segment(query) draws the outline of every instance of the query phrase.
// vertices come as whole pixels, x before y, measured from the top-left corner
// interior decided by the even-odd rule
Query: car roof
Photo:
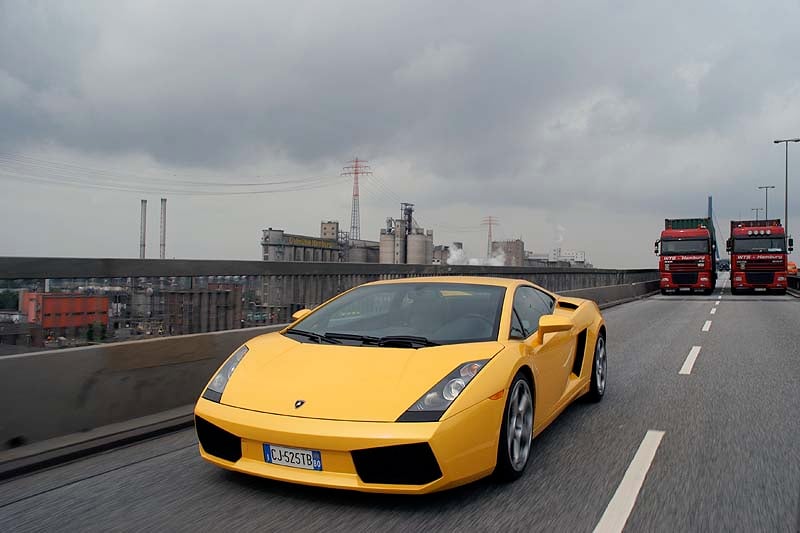
[[[507,287],[514,287],[521,284],[534,284],[526,280],[509,278],[476,276],[428,276],[422,277],[401,278],[388,280],[384,280],[367,283],[364,285],[376,285],[406,283],[441,283],[460,284],[483,285]]]

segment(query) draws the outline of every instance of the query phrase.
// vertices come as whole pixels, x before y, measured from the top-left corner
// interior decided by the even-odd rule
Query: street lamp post
[[[779,139],[772,141],[776,144],[783,143],[785,144],[785,207],[784,226],[787,237],[789,235],[788,224],[788,142],[800,142],[800,138],[794,138],[792,139]]]
[[[758,207],[756,208],[751,208],[751,210],[755,212],[756,220],[757,222],[759,219],[759,211],[761,211],[764,209],[759,207]]]
[[[775,186],[770,185],[768,186],[759,186],[758,189],[764,189],[765,191],[765,220],[769,219],[768,214],[768,190],[773,188],[774,190]]]

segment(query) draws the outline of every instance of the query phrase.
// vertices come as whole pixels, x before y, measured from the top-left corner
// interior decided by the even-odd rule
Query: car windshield
[[[769,237],[747,238],[738,237],[734,239],[734,253],[757,253],[770,252],[781,253],[785,251],[785,239],[782,237]]]
[[[708,241],[704,239],[678,239],[673,240],[661,240],[661,254],[664,255],[701,254],[708,254]]]
[[[414,347],[438,344],[450,344],[497,340],[505,287],[470,284],[425,282],[372,285],[357,288],[312,313],[293,329],[304,333],[293,334],[291,329],[286,333],[303,342],[318,342],[327,340],[339,343],[361,345],[399,345],[405,342]],[[380,344],[387,339],[394,344]]]

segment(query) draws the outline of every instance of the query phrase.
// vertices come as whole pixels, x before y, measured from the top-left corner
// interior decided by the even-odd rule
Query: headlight
[[[204,398],[218,403],[227,384],[234,371],[248,351],[248,347],[244,345],[231,355],[218,371],[202,395]]]
[[[438,421],[451,404],[486,363],[489,359],[470,362],[460,365],[432,388],[411,406],[397,421],[402,422],[425,422]]]

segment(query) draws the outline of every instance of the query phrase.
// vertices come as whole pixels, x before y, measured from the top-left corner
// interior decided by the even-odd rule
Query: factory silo
[[[422,230],[415,229],[408,236],[408,245],[407,264],[426,264],[427,237]]]
[[[384,264],[395,264],[395,239],[394,234],[383,228],[381,231],[379,245],[379,263]]]

